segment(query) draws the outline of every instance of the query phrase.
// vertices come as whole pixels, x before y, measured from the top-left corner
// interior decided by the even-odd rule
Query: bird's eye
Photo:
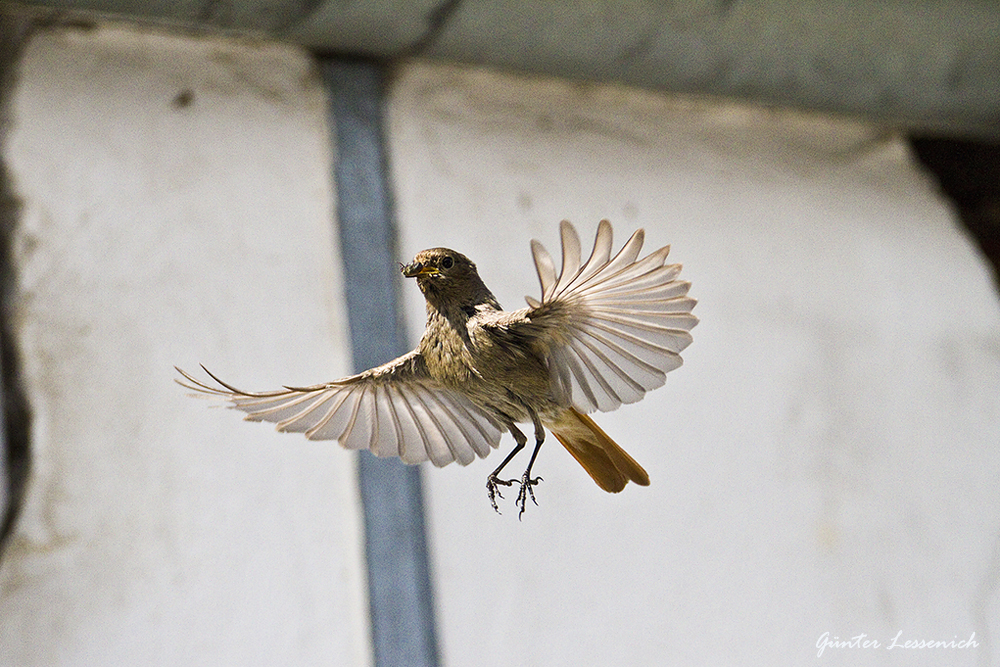
[[[441,264],[444,269],[449,269],[453,267],[454,262],[451,257],[443,257]]]

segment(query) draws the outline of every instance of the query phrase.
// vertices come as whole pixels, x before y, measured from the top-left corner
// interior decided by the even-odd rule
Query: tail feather
[[[604,491],[615,493],[622,491],[629,480],[641,486],[649,486],[649,477],[645,470],[613,440],[588,416],[571,407],[557,421],[549,426],[552,433]]]

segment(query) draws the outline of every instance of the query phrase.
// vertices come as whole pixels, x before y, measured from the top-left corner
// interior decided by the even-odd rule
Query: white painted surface
[[[404,260],[421,248],[445,244],[469,255],[506,308],[520,308],[525,294],[539,295],[527,241],[533,236],[558,253],[557,222],[570,218],[590,240],[602,216],[613,220],[620,244],[635,227],[645,226],[650,249],[671,243],[671,259],[684,263],[701,320],[683,366],[642,402],[596,418],[649,472],[653,485],[610,496],[601,491],[554,440],[543,448],[534,471],[545,479],[520,523],[510,494],[497,517],[486,500],[484,478],[501,459],[426,473],[444,659],[447,665],[812,665],[822,632],[845,639],[864,633],[882,647],[826,649],[821,664],[996,664],[998,554],[1000,453],[1000,321],[997,298],[982,262],[897,138],[848,121],[676,100],[629,90],[417,65],[403,69],[395,83],[390,125]],[[978,639],[977,649],[885,650],[900,630],[900,639]],[[405,292],[413,341],[422,329],[423,304],[413,285]],[[517,477],[527,459],[512,464]]]
[[[5,156],[24,208],[17,249],[22,291],[18,324],[34,418],[32,479],[18,531],[0,569],[0,662],[12,665],[228,665],[363,664],[369,659],[354,458],[325,444],[284,436],[188,397],[174,382],[174,363],[193,371],[201,361],[223,377],[252,388],[318,381],[347,373],[349,357],[332,220],[332,192],[324,91],[307,55],[295,48],[107,29],[39,33],[25,52]],[[193,94],[187,107],[177,100],[184,90]]]

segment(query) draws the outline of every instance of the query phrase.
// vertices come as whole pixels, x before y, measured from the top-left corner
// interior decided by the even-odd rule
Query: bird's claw
[[[516,500],[516,504],[519,508],[519,513],[518,517],[519,521],[525,510],[526,503],[528,496],[537,507],[538,504],[533,492],[532,487],[542,481],[542,477],[537,477],[533,479],[530,477],[528,471],[525,471],[520,481],[520,489]]]
[[[500,480],[494,472],[487,479],[487,488],[490,501],[494,510],[499,514],[501,514],[496,499],[498,497],[503,500],[503,497],[498,487],[499,485],[508,486],[512,486],[516,480]]]

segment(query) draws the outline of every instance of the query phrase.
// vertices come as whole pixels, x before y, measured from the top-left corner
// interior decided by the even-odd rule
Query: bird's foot
[[[519,513],[518,517],[519,521],[525,510],[526,502],[529,497],[536,506],[538,505],[533,492],[532,487],[542,481],[542,477],[530,478],[529,471],[525,471],[520,481],[520,489],[516,500],[516,504],[519,508]]]
[[[515,482],[515,480],[500,480],[495,472],[487,477],[487,488],[490,501],[494,510],[500,515],[500,511],[496,499],[497,498],[504,499],[498,487],[499,485],[508,486],[512,486]]]

